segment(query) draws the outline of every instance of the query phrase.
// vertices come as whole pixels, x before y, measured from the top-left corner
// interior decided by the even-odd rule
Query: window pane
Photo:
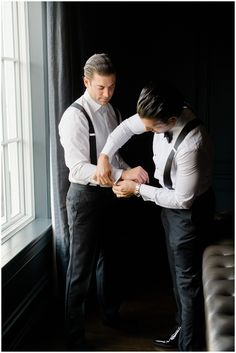
[[[2,89],[1,120],[0,133],[2,144],[2,181],[1,185],[2,189],[1,200],[2,235],[3,241],[6,241],[18,231],[32,220],[34,216],[33,189],[32,146],[31,139],[31,126],[30,77],[29,75],[30,71],[28,47],[28,13],[27,2],[7,1],[1,1],[2,16],[1,53],[2,57],[1,64]]]
[[[13,3],[4,1],[5,2],[1,2],[2,10],[2,26],[3,46],[3,56],[8,57],[14,57],[13,38],[13,23],[12,8],[12,4]]]
[[[4,114],[3,111],[3,103],[4,97],[3,90],[4,90],[2,86],[2,90],[1,94],[2,92],[1,99],[2,99],[1,110],[2,118],[0,120],[0,137],[1,143],[3,142],[3,138],[4,134],[3,133],[3,127],[4,129],[3,125],[4,125],[3,119],[4,121],[3,114]],[[2,75],[2,70],[1,73]]]
[[[15,78],[15,70],[14,65],[16,65],[12,62],[5,61],[4,63],[5,81],[5,95],[6,103],[5,101],[6,113],[7,133],[7,137],[8,139],[17,137],[16,112],[16,97],[15,92],[16,94],[15,85],[16,87]]]
[[[17,142],[8,145],[9,170],[10,186],[10,216],[13,217],[19,213],[20,211],[20,196],[19,177],[18,156],[18,146]]]

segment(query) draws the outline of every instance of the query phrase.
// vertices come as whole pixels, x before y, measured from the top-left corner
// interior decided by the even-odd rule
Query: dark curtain
[[[117,38],[120,38],[118,27],[114,36],[114,43],[112,44],[107,36],[98,39],[96,29],[96,13],[100,12],[99,19],[103,15],[111,25],[114,20],[113,16],[107,16],[115,12],[112,4],[74,2],[45,2],[46,22],[48,86],[49,95],[50,136],[51,144],[52,204],[53,224],[55,249],[56,271],[56,282],[59,295],[63,300],[64,292],[65,277],[68,260],[68,246],[69,234],[67,222],[66,203],[66,196],[69,186],[68,175],[69,171],[64,162],[64,151],[61,145],[58,132],[58,125],[63,113],[68,106],[83,93],[84,88],[82,78],[82,69],[85,62],[89,56],[97,52],[107,52],[117,59],[119,57],[116,44]],[[131,144],[131,152],[136,149],[136,156],[132,154],[132,158],[129,159],[129,149],[124,151],[128,157],[127,162],[134,166],[141,165],[145,168],[152,168],[149,176],[153,175],[153,166],[149,167],[152,162],[151,150],[152,136],[137,137],[136,144],[133,149]],[[135,253],[137,258],[139,249],[143,248],[141,231],[140,236],[133,239],[132,235],[126,241],[126,247]],[[140,141],[149,143],[146,146],[147,155],[143,156],[140,149]],[[136,214],[143,211],[142,207],[137,208],[136,203],[132,213]],[[135,112],[136,94],[134,95],[132,112]],[[92,21],[88,27],[89,16]],[[119,91],[122,98],[123,89]],[[116,97],[114,97],[115,105],[117,101]],[[146,204],[146,209],[149,209]]]
[[[123,119],[135,113],[137,98],[143,86],[148,80],[156,77],[170,80],[181,90],[211,133],[216,151],[214,182],[219,210],[232,207],[233,174],[232,170],[233,162],[234,103],[233,87],[234,83],[234,2],[56,2],[45,2],[48,64],[49,98],[52,168],[52,189],[54,220],[55,244],[59,284],[63,284],[64,275],[67,262],[67,248],[68,234],[65,203],[68,186],[68,170],[64,163],[64,153],[59,140],[58,125],[64,110],[83,93],[82,70],[85,61],[91,54],[105,52],[110,54],[117,67],[118,77],[113,103],[120,109]],[[125,246],[133,257],[134,269],[132,279],[140,271],[146,275],[151,268],[156,268],[165,261],[165,252],[161,251],[163,247],[163,239],[158,232],[160,228],[157,207],[152,203],[145,202],[140,209],[133,207],[131,219],[139,219],[137,234],[133,230]],[[153,177],[152,144],[152,136],[145,134],[132,138],[123,149],[123,156],[131,166],[142,165]],[[155,219],[155,225],[151,222],[145,222],[145,219]],[[143,238],[143,234],[148,234],[148,242]],[[140,256],[146,260],[141,263],[138,259]],[[222,117],[227,121],[222,125]],[[136,216],[140,213],[141,217]]]
[[[73,39],[73,30],[70,13],[70,7],[64,3],[56,2],[48,2],[45,4],[46,10],[46,22],[48,66],[49,107],[50,125],[52,179],[53,225],[55,237],[56,264],[57,266],[57,283],[61,286],[63,291],[64,286],[65,272],[68,259],[68,239],[69,235],[68,231],[66,207],[66,196],[69,185],[68,176],[69,171],[64,162],[64,152],[60,142],[58,131],[58,125],[62,115],[65,110],[77,97],[74,86],[74,76],[71,44]],[[81,63],[78,63],[79,68]]]

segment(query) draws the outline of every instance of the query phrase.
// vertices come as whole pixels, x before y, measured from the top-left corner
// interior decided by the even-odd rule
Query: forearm
[[[96,170],[96,166],[94,165],[93,164],[80,162],[81,163],[78,163],[69,168],[70,170],[70,179],[74,181],[72,182],[78,183],[87,184],[95,181],[92,181],[93,176]]]
[[[140,187],[140,194],[142,197],[144,201],[150,201],[154,202],[158,205],[165,208],[178,209],[189,209],[194,201],[195,195],[194,193],[187,194],[183,195],[178,194],[175,190],[172,190],[164,188],[158,188],[151,186],[142,184]]]
[[[121,147],[128,141],[133,134],[132,133],[123,135],[123,130],[121,125],[119,125],[108,137],[107,141],[104,147],[101,152],[101,154],[104,154],[108,156],[110,161],[114,155],[119,149]]]
[[[134,135],[136,134],[140,134],[145,132],[145,127],[141,121],[141,120],[137,114],[136,114],[131,117],[125,120],[110,134],[104,147],[101,153],[105,154],[109,157],[110,161],[112,157],[118,150],[120,148]]]

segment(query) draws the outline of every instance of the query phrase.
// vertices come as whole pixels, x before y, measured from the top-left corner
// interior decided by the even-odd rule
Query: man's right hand
[[[149,176],[146,170],[145,170],[140,166],[130,169],[124,170],[121,176],[121,179],[126,180],[132,180],[138,183],[142,184],[149,183]]]
[[[109,157],[108,156],[104,154],[100,154],[99,158],[98,158],[96,171],[95,176],[95,178],[94,178],[97,183],[103,185],[111,185],[115,182],[114,181],[112,177],[112,167],[109,161]]]

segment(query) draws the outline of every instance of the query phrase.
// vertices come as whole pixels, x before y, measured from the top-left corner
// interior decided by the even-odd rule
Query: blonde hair
[[[94,72],[102,76],[107,76],[113,74],[117,73],[116,72],[115,68],[110,58],[107,54],[103,53],[101,54],[95,54],[90,57],[86,62],[84,68],[84,76],[90,80],[94,77],[93,76]]]

